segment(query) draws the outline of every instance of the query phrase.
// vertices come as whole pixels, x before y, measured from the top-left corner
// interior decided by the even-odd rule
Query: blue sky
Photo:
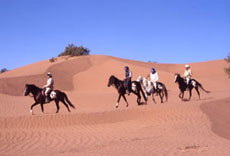
[[[219,59],[223,59],[230,51],[230,0],[0,0],[0,68],[12,69],[43,60],[55,57],[64,50],[67,45],[72,43],[78,46],[83,45],[91,50],[90,54],[101,54],[143,61],[152,61],[162,63],[181,63],[198,62]]]

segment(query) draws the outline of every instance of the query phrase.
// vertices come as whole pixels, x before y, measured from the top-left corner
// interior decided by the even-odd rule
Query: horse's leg
[[[119,102],[121,97],[121,95],[120,93],[116,104],[116,108],[120,107],[119,106]]]
[[[179,97],[181,100],[182,96],[181,98],[182,92],[180,92]]]
[[[160,91],[162,98],[162,102],[163,104],[163,100],[165,95],[163,90],[160,90]]]
[[[192,89],[189,89],[189,101],[191,99],[192,93]]]
[[[40,103],[36,102],[35,103],[31,105],[30,113],[33,115],[33,110],[32,112],[33,107],[39,104]]]
[[[154,99],[154,93],[152,93],[152,99],[156,105],[155,97]]]
[[[59,107],[60,109],[59,104],[59,100],[55,100],[56,105],[57,109],[56,113],[60,112],[59,111]]]
[[[63,100],[65,99],[61,99],[61,101],[66,107],[69,112],[70,112],[70,110],[68,104]]]
[[[181,93],[180,91],[179,97],[183,102],[184,100],[184,91],[182,91]]]
[[[40,103],[42,112],[44,113],[44,107],[43,104],[45,103]]]
[[[200,93],[197,85],[195,88],[197,93],[199,97],[200,100]]]
[[[141,96],[139,91],[137,95],[138,96],[137,100],[138,106],[141,102]]]
[[[141,98],[141,97],[139,92],[136,92],[132,90],[130,91],[135,94],[137,97],[137,102],[139,106]]]
[[[125,96],[126,95],[122,95],[122,96],[126,103],[127,108],[129,105]]]
[[[161,93],[163,92],[159,92],[160,100],[161,98],[161,103],[163,103],[163,95]]]
[[[182,92],[182,101],[184,101],[184,92]]]

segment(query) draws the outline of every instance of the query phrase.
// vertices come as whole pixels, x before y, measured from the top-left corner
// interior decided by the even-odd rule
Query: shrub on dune
[[[75,44],[70,44],[65,48],[64,52],[63,52],[57,56],[76,56],[89,55],[90,51],[89,49],[82,46],[78,46],[80,47],[73,45]]]

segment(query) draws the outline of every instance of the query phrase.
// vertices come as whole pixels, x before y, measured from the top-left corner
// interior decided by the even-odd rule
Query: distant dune
[[[190,64],[193,71],[193,77],[199,81],[206,89],[212,91],[209,95],[201,91],[201,100],[199,100],[197,95],[194,90],[191,101],[187,102],[183,102],[178,98],[179,90],[177,84],[174,83],[174,74],[177,73],[183,74],[184,68],[184,64],[171,64],[151,63],[129,60],[110,56],[94,55],[89,56],[75,57],[62,57],[52,64],[47,60],[32,64],[1,74],[0,77],[0,155],[59,155],[64,156],[75,155],[80,156],[107,155],[165,155],[174,156],[181,155],[185,156],[198,155],[215,155],[228,156],[230,152],[230,134],[229,130],[230,108],[230,80],[224,72],[224,68],[226,64],[224,60],[219,60],[204,62]],[[140,75],[145,76],[150,72],[151,67],[155,67],[160,77],[159,81],[166,84],[169,94],[169,99],[167,103],[160,104],[159,97],[155,97],[157,104],[153,103],[150,96],[147,104],[138,106],[134,95],[127,96],[130,106],[127,108],[122,98],[118,110],[115,106],[118,95],[116,90],[112,87],[107,87],[108,79],[111,74],[123,80],[124,68],[127,64],[133,73],[133,81]],[[56,106],[53,102],[44,106],[45,114],[42,113],[39,105],[34,108],[34,115],[29,114],[30,106],[34,103],[33,98],[22,96],[26,83],[33,84],[42,87],[46,82],[46,74],[48,71],[52,72],[55,83],[55,88],[66,92],[71,102],[75,105],[76,109],[69,113],[62,104],[58,115],[56,112]]]

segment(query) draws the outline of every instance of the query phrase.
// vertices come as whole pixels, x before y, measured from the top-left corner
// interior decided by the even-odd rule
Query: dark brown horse
[[[188,88],[189,92],[189,99],[187,100],[190,100],[192,95],[192,90],[194,87],[199,97],[200,100],[200,95],[199,88],[201,88],[204,92],[209,93],[211,92],[206,90],[205,90],[201,84],[197,81],[195,79],[191,79],[188,85],[187,84],[184,79],[184,78],[181,77],[180,74],[175,74],[175,83],[178,83],[180,91],[179,97],[183,102],[184,100],[184,93]]]
[[[31,93],[34,99],[35,103],[33,104],[32,104],[30,112],[33,114],[33,110],[32,112],[33,107],[39,104],[41,105],[41,109],[43,113],[44,111],[43,105],[45,104],[45,97],[42,93],[42,89],[32,84],[26,84],[25,87],[24,96],[26,96],[30,94]],[[60,101],[65,105],[69,112],[70,112],[69,106],[72,106],[70,107],[75,108],[75,106],[71,103],[67,97],[67,95],[65,93],[58,90],[54,90],[55,97],[52,99],[50,100],[52,101],[54,100],[56,104],[57,109],[56,113],[60,112],[59,111],[59,103]]]
[[[124,86],[124,81],[122,81],[117,78],[113,75],[111,76],[110,77],[108,83],[108,87],[112,86],[111,85],[115,86],[115,87],[117,90],[119,95],[118,98],[116,105],[116,109],[117,108],[119,107],[119,103],[121,96],[122,96],[125,101],[127,105],[126,104],[127,108],[129,104],[128,103],[125,96],[126,92],[126,88]],[[134,81],[131,82],[132,88],[131,93],[135,94],[137,97],[137,101],[138,105],[141,104],[141,96],[140,92],[141,92],[145,100],[145,104],[147,102],[147,98],[146,98],[144,93],[141,87],[141,86],[140,82]]]

